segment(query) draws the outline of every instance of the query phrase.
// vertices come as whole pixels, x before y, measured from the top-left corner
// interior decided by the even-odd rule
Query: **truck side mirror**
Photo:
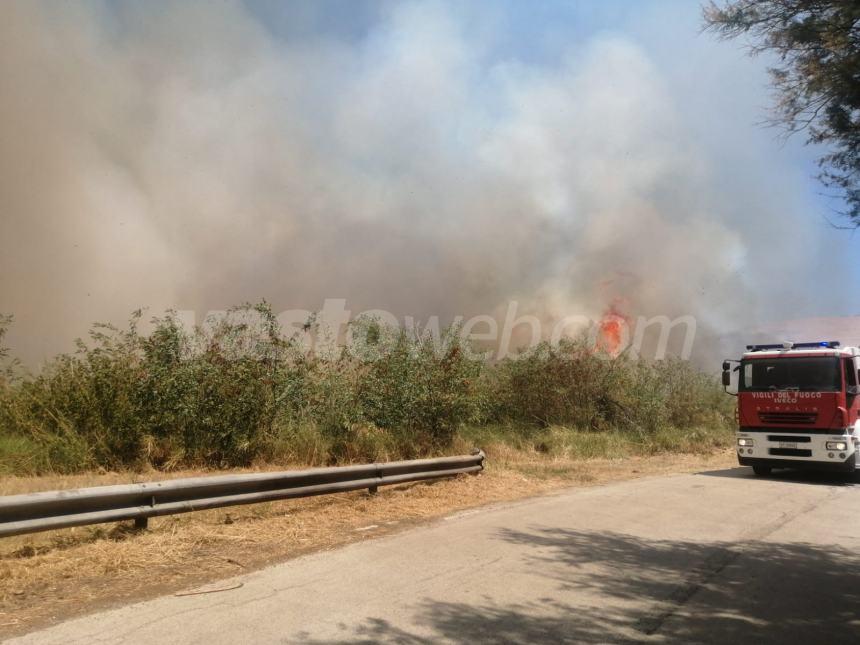
[[[851,396],[857,396],[860,392],[860,385],[849,385],[846,389],[846,393]],[[858,369],[858,375],[857,373],[856,383],[860,384],[860,369]]]
[[[730,369],[730,363],[728,360],[724,360],[722,364],[722,368],[723,372],[728,372]],[[860,370],[857,371],[860,372]]]
[[[724,387],[729,387],[731,383],[731,374],[728,369],[724,369],[722,373],[722,383]]]

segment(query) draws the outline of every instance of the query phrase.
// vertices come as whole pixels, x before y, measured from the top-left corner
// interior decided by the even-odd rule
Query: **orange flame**
[[[626,347],[629,341],[629,326],[628,317],[620,311],[624,301],[615,298],[598,323],[596,342],[595,350],[604,352],[613,358],[618,356]]]

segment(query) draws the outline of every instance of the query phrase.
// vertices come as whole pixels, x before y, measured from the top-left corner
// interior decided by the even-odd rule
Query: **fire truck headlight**
[[[750,447],[754,446],[753,439],[745,438],[738,438],[737,441],[738,446]]]
[[[847,442],[839,441],[837,442],[826,442],[826,449],[829,450],[843,451],[847,449]]]

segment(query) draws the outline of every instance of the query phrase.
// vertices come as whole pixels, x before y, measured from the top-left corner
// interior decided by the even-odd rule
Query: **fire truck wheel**
[[[756,476],[767,476],[771,474],[772,470],[771,466],[761,465],[753,465],[753,470]]]

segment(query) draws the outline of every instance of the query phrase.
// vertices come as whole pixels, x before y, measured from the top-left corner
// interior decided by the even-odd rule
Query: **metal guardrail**
[[[485,458],[483,451],[475,451],[472,455],[292,471],[201,477],[122,485],[116,485],[35,493],[0,497],[0,537],[10,536],[68,527],[113,522],[133,519],[138,528],[146,528],[147,518],[222,507],[367,489],[374,493],[381,486],[481,472]]]

